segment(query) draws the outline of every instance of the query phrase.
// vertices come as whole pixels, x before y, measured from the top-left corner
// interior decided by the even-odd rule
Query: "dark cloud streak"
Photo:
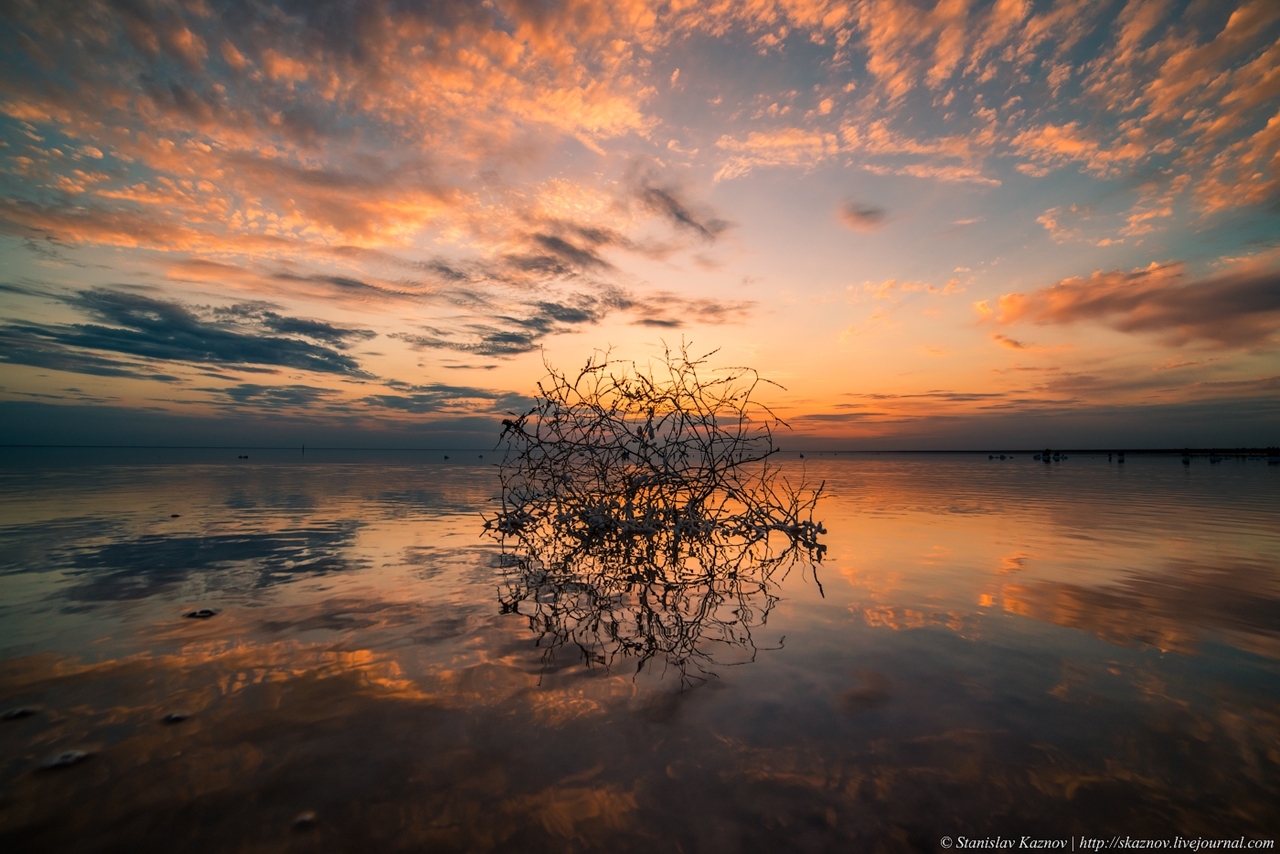
[[[883,226],[886,220],[886,211],[880,207],[860,204],[856,202],[850,202],[840,207],[839,216],[843,223],[850,228],[857,231],[870,231],[875,230]]]
[[[1161,334],[1172,347],[1199,340],[1226,347],[1260,347],[1271,341],[1280,329],[1280,272],[1272,271],[1222,276],[1198,281],[1188,281],[1181,264],[1154,265],[1128,273],[1117,271],[1094,273],[1090,278],[1071,278],[1027,295],[1013,294],[1001,298],[999,322],[1010,323],[1025,319],[1040,324],[1067,324],[1090,320],[1100,321],[1120,331],[1135,333],[1152,332]]]
[[[730,226],[728,222],[714,218],[699,218],[672,188],[644,185],[637,192],[637,197],[643,206],[652,212],[664,217],[676,227],[694,232],[706,241],[713,241]]]
[[[95,355],[104,352],[151,360],[207,365],[211,364],[289,368],[354,377],[369,377],[352,357],[343,352],[349,341],[373,337],[367,330],[345,329],[324,322],[286,317],[260,306],[237,306],[212,312],[213,320],[202,319],[193,309],[178,303],[107,289],[93,289],[65,299],[65,303],[85,313],[100,323],[54,324],[7,324],[0,327],[0,340],[7,341],[1,358],[9,362],[105,376],[159,376],[141,373],[136,365]]]
[[[215,390],[225,395],[238,404],[249,404],[259,408],[274,409],[307,408],[334,394],[333,390],[300,385],[271,386],[248,383],[241,383],[235,386]]]
[[[537,349],[546,336],[573,331],[577,327],[596,324],[613,312],[625,312],[634,316],[636,325],[667,329],[681,328],[691,320],[709,323],[734,322],[748,315],[755,304],[747,301],[725,302],[709,299],[690,299],[667,291],[636,297],[619,288],[606,286],[596,296],[580,293],[568,295],[562,302],[544,301],[523,304],[524,314],[496,314],[481,322],[469,322],[458,328],[422,327],[424,334],[403,333],[392,336],[419,348],[452,350],[486,356],[512,356]]]
[[[136,362],[113,359],[65,347],[47,337],[47,328],[38,325],[8,324],[0,327],[0,362],[94,376],[148,379],[166,382],[178,382],[178,377],[157,373]]]
[[[395,395],[374,395],[364,398],[361,402],[370,406],[418,414],[441,413],[473,413],[479,404],[482,410],[497,413],[508,411],[522,411],[532,403],[526,396],[509,392],[501,392],[470,387],[441,384],[422,385],[406,386],[399,390],[406,393]]]

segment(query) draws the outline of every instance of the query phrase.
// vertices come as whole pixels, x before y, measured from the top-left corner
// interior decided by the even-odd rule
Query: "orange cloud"
[[[846,150],[859,152],[878,159],[888,159],[894,163],[864,162],[863,168],[877,174],[893,174],[935,179],[950,182],[963,182],[999,186],[1001,182],[983,173],[985,157],[994,150],[997,139],[991,127],[983,127],[966,134],[922,139],[904,134],[891,128],[888,121],[881,119],[860,128],[852,123],[842,126],[841,133]],[[910,158],[917,162],[902,164],[901,160]]]
[[[878,229],[884,225],[886,217],[884,209],[876,206],[859,204],[855,202],[850,202],[840,207],[838,215],[841,221],[850,228],[856,231],[869,231]]]
[[[1261,203],[1280,195],[1280,112],[1276,112],[1264,127],[1248,138],[1230,145],[1214,157],[1209,172],[1196,188],[1196,194],[1207,213]]]
[[[1123,332],[1156,332],[1171,346],[1196,341],[1231,347],[1258,347],[1269,343],[1280,330],[1280,274],[1275,271],[1224,276],[1198,281],[1189,281],[1181,264],[1154,264],[1128,272],[1098,272],[1087,278],[1071,278],[1027,295],[1015,293],[1000,296],[998,312],[993,312],[984,301],[978,311],[1004,325],[1024,320],[1040,324],[1064,324],[1097,320]]]
[[[1033,163],[1046,168],[1057,168],[1073,162],[1102,177],[1112,177],[1120,173],[1121,168],[1133,165],[1148,153],[1145,147],[1135,142],[1115,141],[1105,144],[1085,134],[1078,123],[1073,121],[1062,125],[1045,124],[1019,133],[1009,142],[1013,150],[1031,159]]]
[[[1076,224],[1080,221],[1089,219],[1091,212],[1091,207],[1087,205],[1073,205],[1065,207],[1054,207],[1047,210],[1036,220],[1049,232],[1051,237],[1055,242],[1062,243],[1074,239],[1081,239],[1082,235]]]
[[[715,174],[716,181],[742,177],[755,168],[785,166],[811,168],[840,151],[836,134],[811,132],[798,128],[784,128],[774,131],[750,132],[745,139],[737,139],[725,134],[716,143],[716,147],[729,153],[729,157]]]
[[[861,7],[859,22],[869,56],[867,68],[877,78],[884,93],[891,102],[902,99],[922,77],[930,88],[937,89],[951,77],[969,49],[967,34],[968,1],[964,0],[940,0],[931,12],[925,12],[910,4],[885,0],[874,0]],[[992,31],[988,29],[982,47],[989,48]]]
[[[991,338],[1001,345],[1010,349],[1019,350],[1028,350],[1030,346],[1024,343],[1000,334],[992,334]]]

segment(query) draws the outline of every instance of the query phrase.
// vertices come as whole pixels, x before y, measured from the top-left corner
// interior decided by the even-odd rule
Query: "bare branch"
[[[708,361],[715,351],[692,359],[683,343],[678,352],[666,347],[660,364],[644,369],[597,353],[572,379],[549,366],[533,406],[521,416],[502,422],[501,509],[484,527],[503,542],[506,589],[501,597],[504,612],[524,615],[550,654],[572,643],[588,663],[610,665],[620,656],[639,658],[637,671],[656,656],[679,668],[682,683],[713,664],[755,658],[751,627],[764,624],[777,598],[770,590],[797,562],[820,563],[826,548],[818,539],[826,530],[812,518],[823,486],[791,485],[769,459],[777,452],[771,431],[783,422],[751,396],[763,380],[750,368],[710,369]]]

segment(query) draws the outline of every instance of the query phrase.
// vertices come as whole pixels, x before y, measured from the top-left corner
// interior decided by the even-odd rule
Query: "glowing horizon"
[[[108,436],[279,436],[318,446],[337,436],[374,445],[419,440],[462,445],[496,434],[501,413],[522,407],[549,363],[567,370],[601,350],[642,362],[683,340],[721,365],[749,365],[780,385],[766,400],[795,430],[781,444],[798,448],[1255,446],[1280,443],[1280,8],[1272,2],[865,0],[754,0],[746,3],[462,2],[110,2],[18,3],[6,8],[0,96],[0,306],[0,442]]]

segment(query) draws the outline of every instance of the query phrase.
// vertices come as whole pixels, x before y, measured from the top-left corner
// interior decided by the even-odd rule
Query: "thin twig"
[[[573,643],[587,662],[609,666],[620,656],[638,658],[637,672],[656,656],[679,668],[683,683],[717,662],[714,647],[726,646],[753,661],[752,625],[763,625],[777,600],[771,588],[798,562],[819,563],[827,547],[818,540],[826,530],[812,518],[823,486],[791,485],[769,461],[776,452],[772,430],[784,422],[751,396],[764,381],[752,368],[709,369],[710,353],[693,359],[684,344],[676,351],[666,348],[657,369],[611,359],[608,352],[595,354],[572,379],[550,366],[531,409],[503,422],[500,511],[484,524],[509,553],[502,610],[524,615],[549,651]]]

